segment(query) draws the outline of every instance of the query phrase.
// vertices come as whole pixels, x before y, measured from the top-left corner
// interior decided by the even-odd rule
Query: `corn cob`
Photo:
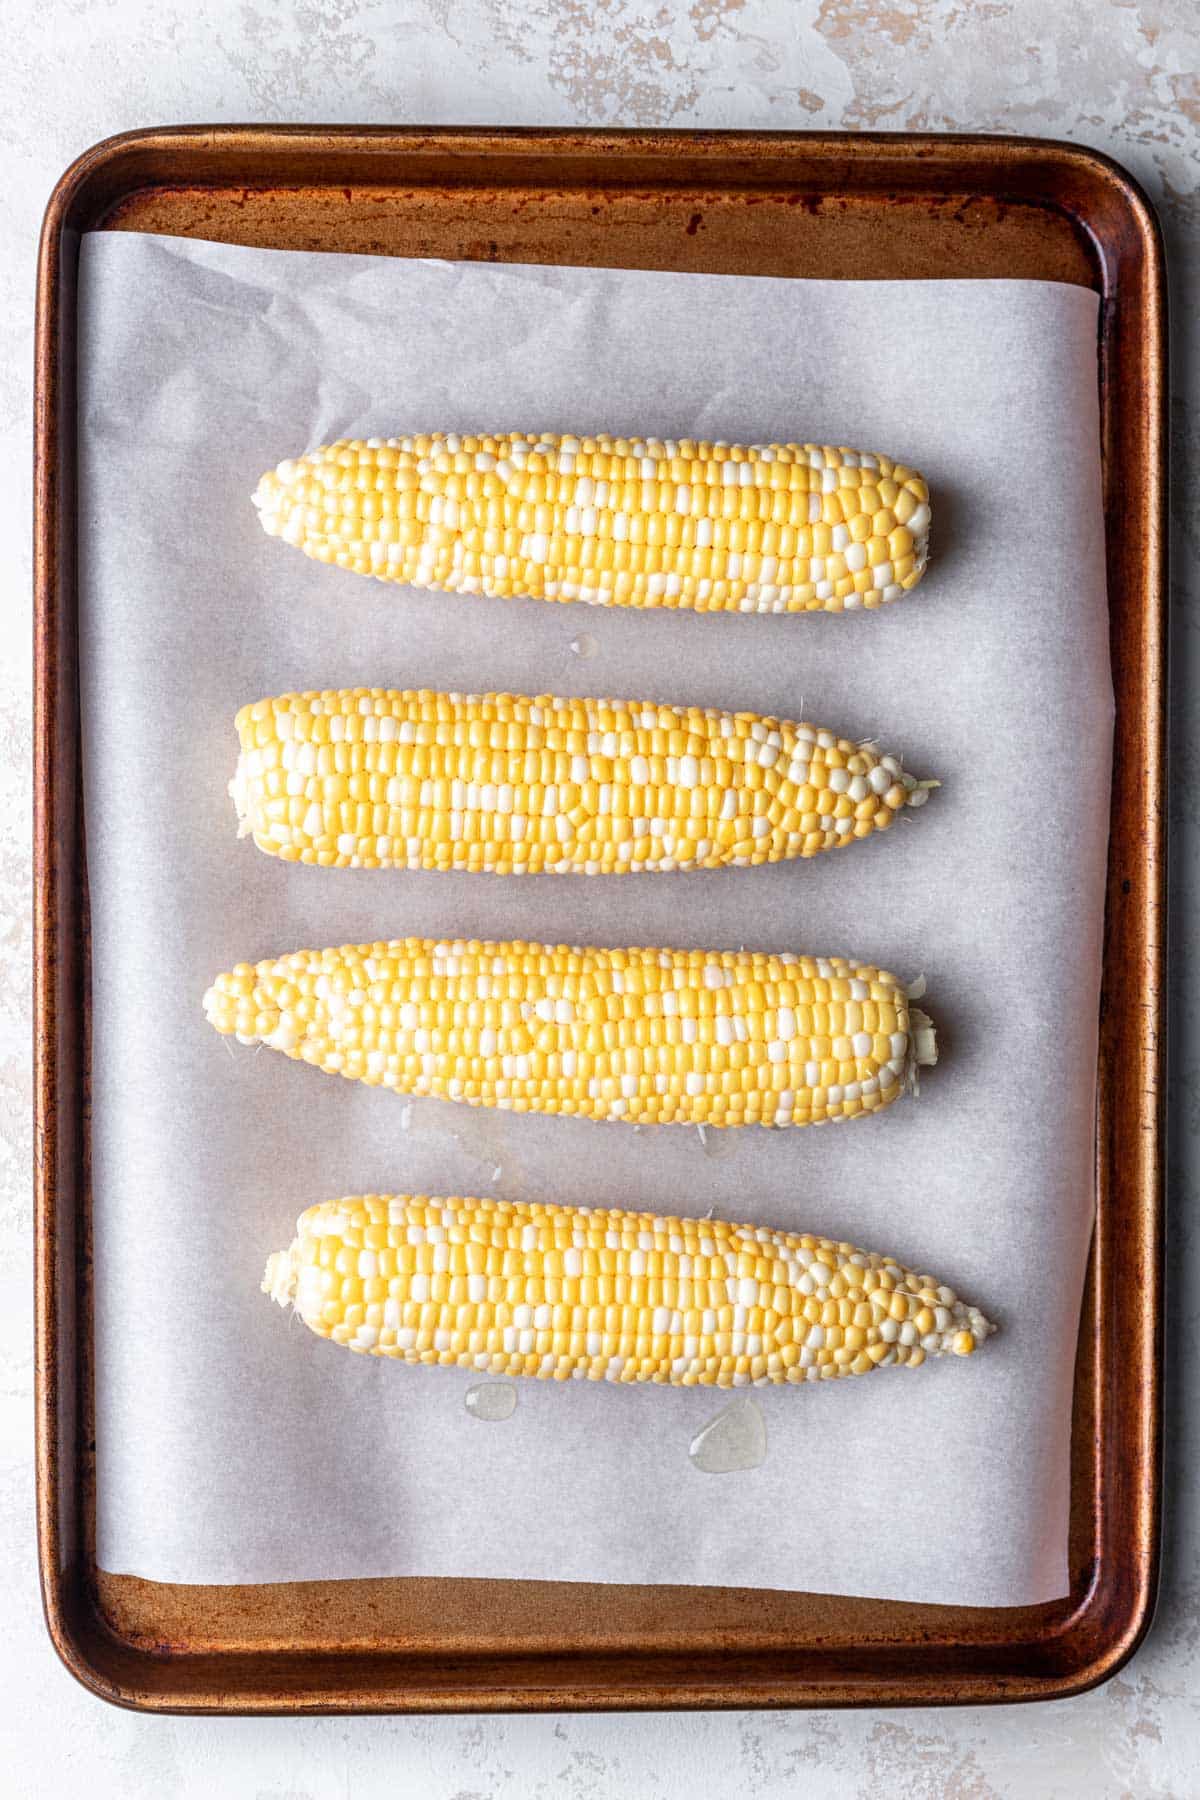
[[[292,1305],[314,1332],[360,1353],[517,1376],[730,1387],[834,1379],[896,1364],[919,1365],[927,1355],[970,1354],[994,1329],[979,1311],[930,1276],[914,1274],[890,1259],[819,1237],[714,1221],[479,1199],[367,1196],[317,1204],[301,1215],[292,1247],[269,1257],[262,1288],[283,1306]]]
[[[924,803],[930,786],[903,772],[895,758],[808,725],[743,714],[620,701],[358,689],[285,695],[241,708],[235,721],[242,749],[230,791],[239,813],[239,835],[252,834],[258,847],[285,859],[324,866],[600,873],[759,864],[840,847],[890,826],[899,810]]]
[[[806,443],[747,447],[682,439],[437,434],[337,442],[283,463],[263,476],[254,497],[264,528],[320,561],[419,588],[619,605],[750,612],[836,611],[877,607],[916,585],[925,567],[930,517],[927,486],[917,473],[885,457]]]
[[[283,956],[219,975],[203,1000],[210,1023],[246,1044],[263,1043],[332,1073],[401,1091],[522,1112],[547,1112],[650,1123],[802,1125],[874,1112],[911,1085],[917,1064],[937,1060],[933,1029],[893,975],[842,960],[742,952],[583,949],[525,944],[410,939]]]

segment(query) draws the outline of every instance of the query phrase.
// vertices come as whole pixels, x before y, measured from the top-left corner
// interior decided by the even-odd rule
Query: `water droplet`
[[[573,654],[585,659],[593,657],[598,652],[598,643],[595,637],[585,632],[571,640],[569,648]]]
[[[512,1416],[517,1404],[517,1390],[514,1383],[502,1380],[483,1382],[473,1386],[466,1392],[465,1403],[467,1411],[477,1418],[486,1422],[498,1422],[506,1420]]]
[[[735,1401],[714,1417],[694,1438],[689,1449],[689,1456],[695,1466],[703,1472],[720,1473],[755,1468],[764,1462],[767,1451],[766,1421],[753,1399],[742,1398]]]
[[[503,1167],[500,1163],[493,1167],[491,1174],[491,1179],[492,1183],[498,1183],[502,1176],[503,1172]]]

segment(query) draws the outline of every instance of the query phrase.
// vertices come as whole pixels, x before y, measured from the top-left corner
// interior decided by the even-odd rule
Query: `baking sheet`
[[[109,1571],[201,1583],[412,1574],[763,1585],[968,1605],[1037,1603],[1066,1593],[1069,1416],[1078,1310],[1090,1223],[1095,1042],[1111,726],[1096,393],[1096,296],[1079,288],[1023,282],[852,284],[308,256],[108,233],[84,240],[80,300],[81,615],[86,812],[93,934],[93,1097],[98,1563]],[[366,1189],[482,1193],[717,1214],[849,1238],[935,1272],[1002,1322],[980,1357],[828,1388],[760,1392],[770,1450],[760,1469],[716,1477],[692,1469],[686,1445],[722,1402],[710,1393],[524,1383],[513,1420],[485,1425],[464,1411],[467,1372],[411,1370],[339,1354],[257,1293],[262,1263],[313,1200]],[[198,1004],[215,970],[296,947],[412,933],[847,951],[928,981],[944,1057],[912,1100],[846,1129],[724,1133],[714,1157],[693,1131],[492,1115],[360,1088],[217,1040]],[[290,688],[357,683],[644,696],[777,712],[879,740],[946,784],[913,823],[845,854],[758,870],[586,880],[291,869],[234,840],[232,713],[241,702]],[[263,467],[318,440],[432,426],[823,440],[885,450],[920,466],[934,487],[934,565],[917,593],[879,615],[782,619],[709,618],[412,594],[316,566],[263,536],[247,499]]]

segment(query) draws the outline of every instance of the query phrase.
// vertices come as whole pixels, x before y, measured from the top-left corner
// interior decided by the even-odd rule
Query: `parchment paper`
[[[1028,1604],[1066,1593],[1068,1425],[1080,1292],[1091,1222],[1094,1065],[1111,723],[1096,399],[1096,297],[1080,288],[1023,282],[825,283],[286,254],[111,233],[84,241],[80,321],[82,660],[87,835],[94,952],[94,1193],[99,1563],[109,1571],[204,1583],[409,1574],[765,1585],[949,1603]],[[711,1392],[524,1383],[511,1421],[481,1424],[462,1405],[473,1376],[355,1358],[317,1339],[258,1292],[263,1263],[313,1201],[365,1190],[476,1193],[703,1213],[833,1234],[933,1271],[1002,1324],[979,1356],[827,1387],[761,1392],[770,1453],[755,1471],[707,1476],[688,1463],[688,1441],[723,1402]],[[876,1119],[824,1130],[727,1132],[711,1157],[695,1131],[489,1114],[364,1088],[222,1042],[203,1020],[200,997],[215,971],[286,950],[411,933],[852,953],[927,982],[943,1055],[921,1090]],[[798,716],[882,743],[945,784],[913,822],[845,853],[758,870],[606,879],[292,869],[238,840],[229,798],[238,704],[292,688],[359,683],[663,698]],[[877,615],[721,619],[418,594],[323,568],[263,536],[248,498],[262,469],[321,440],[438,427],[811,439],[885,451],[919,466],[934,489],[934,563],[918,592]]]

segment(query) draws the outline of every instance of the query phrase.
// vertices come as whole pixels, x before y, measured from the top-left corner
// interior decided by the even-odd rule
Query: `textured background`
[[[86,1782],[97,1796],[301,1800],[382,1795],[438,1800],[675,1800],[676,1796],[852,1797],[883,1787],[924,1800],[991,1800],[995,1796],[1189,1800],[1200,1793],[1200,1383],[1194,1348],[1200,1319],[1200,1242],[1192,1219],[1200,1177],[1200,985],[1185,962],[1200,885],[1200,734],[1188,701],[1200,650],[1196,279],[1200,248],[1200,101],[1195,0],[739,0],[412,0],[5,0],[5,49],[0,75],[0,542],[5,545],[0,633],[0,1570],[7,1606],[0,1646],[0,1754],[11,1793],[58,1797]],[[251,120],[1016,130],[1073,139],[1111,151],[1140,178],[1158,207],[1169,247],[1174,305],[1174,982],[1167,1525],[1162,1596],[1155,1629],[1133,1662],[1100,1692],[1047,1707],[944,1712],[407,1720],[199,1721],[127,1716],[90,1699],[58,1666],[42,1630],[32,1543],[29,1048],[29,407],[34,249],[44,199],[67,161],[98,137],[148,123]]]

